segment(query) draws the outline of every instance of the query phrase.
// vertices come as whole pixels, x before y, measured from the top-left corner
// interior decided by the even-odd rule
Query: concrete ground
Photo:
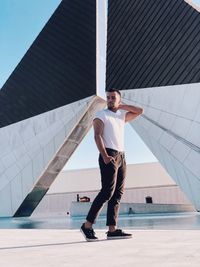
[[[133,239],[123,240],[115,240],[109,241],[105,240],[105,230],[96,230],[96,233],[101,240],[97,242],[86,242],[79,230],[29,229],[2,229],[0,232],[0,266],[3,267],[62,267],[71,266],[75,267],[86,266],[93,266],[97,267],[101,266],[110,267],[123,266],[130,267],[134,266],[139,267],[149,266],[154,267],[169,267],[200,266],[200,231],[196,230],[129,230],[133,235]]]

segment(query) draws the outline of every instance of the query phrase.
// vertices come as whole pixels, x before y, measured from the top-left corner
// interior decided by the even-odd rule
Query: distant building
[[[122,199],[122,203],[149,203],[151,202],[155,204],[191,204],[190,202],[160,164],[156,162],[154,163],[144,163],[127,165],[127,177],[124,195]],[[37,215],[66,214],[70,209],[71,201],[77,201],[77,194],[80,197],[88,196],[92,202],[101,186],[100,183],[100,174],[98,168],[92,168],[90,169],[86,169],[62,171],[54,182],[51,187],[34,212],[33,216]]]

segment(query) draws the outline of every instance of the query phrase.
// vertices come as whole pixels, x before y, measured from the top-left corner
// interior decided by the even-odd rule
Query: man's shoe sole
[[[108,237],[107,235],[107,240],[111,240],[122,239],[129,239],[133,237],[131,236],[118,236]]]

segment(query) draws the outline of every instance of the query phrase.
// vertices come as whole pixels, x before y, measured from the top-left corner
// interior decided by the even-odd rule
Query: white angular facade
[[[122,90],[123,103],[141,105],[144,109],[144,115],[130,123],[167,171],[195,206],[198,211],[200,211],[200,109],[200,45],[200,12],[183,0],[173,0],[148,1],[142,0],[128,1],[124,0],[118,1],[108,0],[108,24],[106,88],[117,88]]]
[[[123,103],[139,105],[144,108],[144,114],[138,119],[130,124],[137,132],[159,161],[195,206],[197,210],[200,210],[200,140],[200,83],[190,84],[152,88],[141,89],[137,90],[131,90],[131,89],[123,91]]]
[[[73,152],[87,132],[91,128],[92,119],[96,110],[104,106],[104,102],[95,97],[90,97],[28,119],[8,126],[1,129],[0,134],[0,175],[0,201],[5,204],[0,206],[0,215],[4,217],[11,216],[16,212],[18,208],[26,197],[39,182],[43,184],[39,185],[43,190],[47,190],[54,179],[66,163]],[[59,156],[59,153],[67,140],[67,151]],[[40,181],[41,177],[45,175],[47,176],[48,181],[46,185]],[[84,115],[89,112],[87,119],[81,127],[81,125]],[[76,134],[72,139],[73,130],[79,129],[80,133]],[[51,162],[54,158],[54,163]],[[48,166],[51,166],[50,171]]]
[[[91,127],[94,115],[97,111],[105,106],[105,101],[97,95],[98,79],[97,64],[99,67],[102,48],[96,42],[97,30],[99,30],[97,13],[100,8],[95,1],[88,0],[81,2],[63,0],[24,56],[21,61],[0,90],[0,203],[0,217],[19,216],[30,216],[49,188]]]

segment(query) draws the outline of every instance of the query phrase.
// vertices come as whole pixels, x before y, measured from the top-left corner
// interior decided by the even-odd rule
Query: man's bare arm
[[[99,119],[94,119],[93,123],[94,133],[94,138],[98,149],[105,163],[106,164],[115,159],[113,157],[108,155],[106,150],[105,147],[102,136],[104,127],[104,123]]]
[[[128,111],[126,114],[125,118],[125,122],[128,122],[134,119],[138,116],[142,114],[143,113],[143,109],[140,107],[138,107],[130,105],[120,105],[118,109],[120,109]]]

